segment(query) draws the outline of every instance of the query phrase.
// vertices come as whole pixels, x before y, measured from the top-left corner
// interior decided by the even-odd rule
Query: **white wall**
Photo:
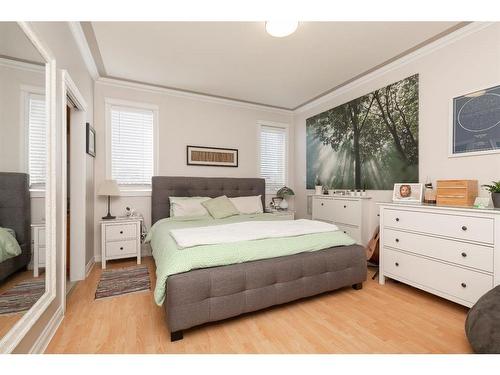
[[[158,175],[183,176],[232,177],[259,177],[259,166],[257,158],[257,122],[261,120],[292,124],[292,112],[276,110],[219,100],[174,95],[162,90],[147,90],[125,87],[98,82],[95,86],[94,104],[95,112],[95,124],[97,144],[95,164],[95,184],[96,192],[101,182],[106,178],[105,141],[105,97],[157,105],[159,109],[159,156]],[[196,145],[235,148],[239,150],[239,166],[235,168],[192,166],[186,165],[186,145]],[[151,209],[150,196],[135,197],[123,196],[119,198],[112,198],[112,214],[123,215],[126,206],[130,205],[144,215],[146,224],[150,228]],[[100,241],[99,224],[101,217],[106,214],[106,197],[96,197],[95,212],[95,243],[96,257],[100,258]],[[289,177],[290,185],[294,181],[293,158],[294,132],[291,128],[289,141],[290,147]]]
[[[56,60],[57,68],[67,70],[89,106],[86,115],[87,121],[93,123],[93,88],[94,84],[92,78],[88,72],[68,25],[66,22],[35,22],[31,24],[44,44],[52,53]],[[29,351],[62,303],[62,292],[65,288],[61,282],[64,269],[62,262],[65,245],[59,241],[60,234],[63,229],[60,220],[58,226],[57,255],[56,259],[57,263],[56,271],[57,277],[57,295],[55,299],[33,327],[29,331],[13,351],[17,353],[25,353]],[[61,147],[61,133],[59,131],[57,145],[57,164],[58,182],[62,174],[61,156],[63,151]],[[87,246],[86,253],[93,254],[93,226],[88,226],[87,231]],[[93,180],[93,168],[87,168],[87,181]],[[61,103],[60,90],[57,90],[57,100]],[[92,200],[89,208],[93,208],[93,194],[88,198]],[[89,157],[87,164],[93,164],[93,159]],[[61,192],[59,188],[57,193],[59,202]],[[60,207],[55,207],[59,216]],[[62,84],[58,78],[58,89]],[[61,118],[57,118],[60,126]]]
[[[26,124],[24,98],[22,94],[22,89],[41,89],[43,92],[45,85],[45,75],[43,66],[37,71],[38,67],[28,67],[24,64],[2,64],[2,60],[0,60],[0,100],[0,171],[5,172],[13,172],[28,173],[28,130]],[[31,223],[39,223],[45,221],[45,211],[43,194],[35,197],[31,196]]]
[[[500,179],[500,154],[452,158],[448,158],[450,114],[450,101],[455,97],[480,89],[486,88],[500,84],[500,24],[496,23],[464,37],[451,41],[458,35],[464,35],[473,28],[477,29],[477,24],[455,33],[447,37],[451,42],[428,54],[416,53],[420,56],[407,62],[398,61],[318,100],[303,111],[297,110],[294,117],[296,145],[295,146],[296,174],[295,184],[297,196],[295,200],[298,217],[307,217],[306,178],[306,133],[305,122],[307,118],[344,103],[414,74],[419,74],[419,170],[420,182],[425,183],[428,177],[434,184],[437,179],[478,179],[480,184]],[[371,216],[372,228],[376,225],[378,210],[374,202],[391,199],[391,193],[382,191],[372,192]],[[435,43],[443,45],[443,40]],[[483,191],[481,195],[488,195]]]

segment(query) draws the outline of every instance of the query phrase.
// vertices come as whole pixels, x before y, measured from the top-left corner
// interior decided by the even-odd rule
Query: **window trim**
[[[19,117],[23,134],[20,138],[21,142],[20,146],[22,151],[22,156],[20,160],[20,168],[28,174],[30,173],[29,166],[30,153],[29,144],[29,112],[30,104],[29,102],[31,95],[36,95],[46,97],[45,88],[40,86],[21,84],[20,87],[20,115]],[[43,183],[31,184],[31,180],[29,185],[30,191],[33,190],[39,192],[45,191],[45,184]],[[48,153],[45,154],[48,158]]]
[[[112,179],[112,163],[111,136],[112,132],[111,127],[111,107],[116,106],[127,107],[132,109],[145,110],[149,110],[153,112],[153,176],[158,174],[159,147],[158,149],[159,141],[159,106],[149,103],[131,101],[106,97],[105,100],[105,141],[106,173],[106,179]],[[144,185],[119,185],[120,190],[124,192],[134,192],[143,193],[151,190],[151,184]]]
[[[283,129],[285,132],[285,182],[284,181],[285,186],[289,186],[289,182],[290,148],[289,144],[290,136],[290,124],[263,120],[259,120],[257,123],[257,163],[257,174],[261,179],[261,155],[260,151],[261,143],[261,135],[262,127],[274,127]],[[276,195],[276,191],[269,190],[266,183],[266,195]]]

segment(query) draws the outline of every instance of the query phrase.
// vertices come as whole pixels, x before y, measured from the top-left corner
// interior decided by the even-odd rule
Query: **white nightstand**
[[[33,273],[34,277],[39,277],[39,268],[45,268],[46,251],[45,238],[45,223],[38,223],[36,224],[31,224],[32,238],[32,257]]]
[[[127,217],[125,218],[119,218],[112,220],[101,220],[101,237],[102,239],[101,254],[102,269],[106,268],[106,261],[109,260],[133,257],[137,257],[137,264],[141,264],[141,227],[142,219],[134,217],[134,218]]]
[[[274,211],[265,212],[272,214],[272,215],[280,217],[280,219],[285,220],[294,220],[295,216],[295,211],[291,210],[272,210]]]

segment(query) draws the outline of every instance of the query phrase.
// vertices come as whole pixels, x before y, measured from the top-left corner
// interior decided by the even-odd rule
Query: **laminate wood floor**
[[[98,263],[87,279],[76,286],[69,296],[65,318],[48,347],[45,353],[470,353],[471,349],[465,337],[464,324],[468,309],[464,307],[408,286],[388,280],[384,287],[369,278],[362,290],[356,291],[349,287],[337,291],[215,323],[205,325],[185,331],[183,340],[172,343],[166,326],[164,309],[154,304],[152,291],[132,294],[94,301],[94,295],[101,271]],[[118,268],[133,265],[135,261],[109,261],[108,267]],[[143,262],[149,267],[153,285],[155,281],[155,266],[151,257],[146,257]]]
[[[16,285],[26,280],[35,279],[32,270],[27,270],[25,271],[19,271],[12,275],[6,280],[1,283],[0,288],[0,294],[5,292],[12,288]],[[21,319],[27,311],[22,312],[9,314],[0,314],[0,339]],[[44,278],[46,274],[42,271],[40,274],[39,278]]]

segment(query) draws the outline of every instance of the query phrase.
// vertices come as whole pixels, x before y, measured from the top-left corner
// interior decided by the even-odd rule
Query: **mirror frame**
[[[16,22],[45,61],[45,87],[47,126],[47,163],[46,167],[47,177],[45,188],[46,255],[46,263],[45,278],[46,288],[45,292],[39,299],[10,330],[0,341],[0,353],[11,353],[56,298],[56,281],[57,277],[56,260],[56,146],[56,62],[53,56],[40,39],[29,22]]]

